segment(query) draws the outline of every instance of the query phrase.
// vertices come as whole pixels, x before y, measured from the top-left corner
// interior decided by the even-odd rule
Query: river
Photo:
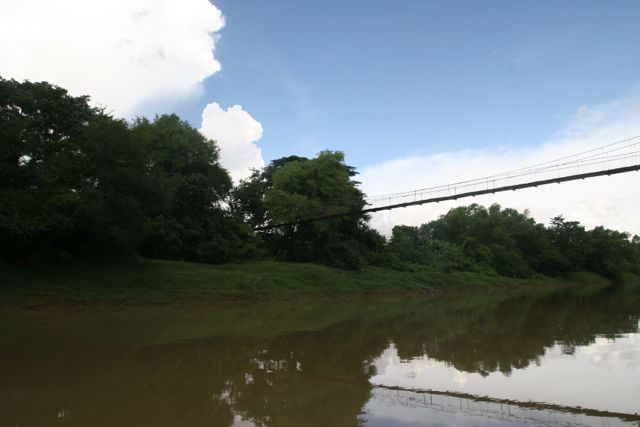
[[[432,297],[371,298],[244,305],[95,308],[1,309],[0,316],[0,426],[368,426],[444,426],[543,425],[634,426],[640,424],[640,287],[574,287],[470,292]]]

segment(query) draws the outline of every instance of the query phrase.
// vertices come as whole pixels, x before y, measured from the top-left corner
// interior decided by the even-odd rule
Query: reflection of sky
[[[244,419],[238,415],[236,415],[231,426],[232,427],[254,427],[257,425],[256,424],[249,420]]]
[[[640,363],[640,334],[634,334],[625,339],[616,339],[615,341],[607,338],[596,338],[595,343],[583,349],[584,355],[589,357],[592,364],[610,369],[614,369],[619,366],[624,366],[630,369],[638,370]]]
[[[373,384],[418,389],[461,392],[470,394],[525,401],[533,401],[619,412],[634,413],[640,412],[640,333],[622,335],[615,340],[599,337],[590,345],[576,347],[574,355],[563,354],[561,344],[548,347],[538,363],[532,363],[527,368],[515,370],[508,376],[496,371],[483,378],[479,373],[463,372],[443,362],[431,359],[427,355],[409,360],[401,360],[394,345],[390,345],[374,363],[378,374],[370,379]]]

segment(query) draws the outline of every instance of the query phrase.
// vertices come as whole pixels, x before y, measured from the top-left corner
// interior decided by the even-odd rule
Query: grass
[[[542,276],[529,279],[516,279],[465,272],[444,273],[435,271],[403,272],[375,267],[367,267],[360,271],[347,271],[314,264],[263,261],[218,265],[144,259],[117,262],[91,263],[73,263],[23,266],[0,265],[0,305],[30,307],[58,305],[107,304],[150,304],[216,302],[287,299],[373,294],[396,294],[404,292],[429,293],[450,289],[474,289],[486,287],[515,287],[533,285],[544,285],[573,282],[604,283],[605,279],[592,274],[582,273],[568,280],[552,279]]]

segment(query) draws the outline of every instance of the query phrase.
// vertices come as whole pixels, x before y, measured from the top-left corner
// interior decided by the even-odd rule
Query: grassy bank
[[[261,261],[238,264],[213,265],[160,260],[138,259],[124,262],[82,264],[76,263],[29,266],[0,265],[0,306],[31,306],[79,304],[155,304],[185,302],[189,303],[244,300],[289,299],[305,297],[328,297],[375,293],[394,294],[401,292],[428,293],[452,289],[463,289],[489,287],[511,287],[576,282],[605,282],[604,278],[584,273],[567,280],[552,279],[542,276],[531,279],[515,279],[462,272],[445,273],[439,272],[402,272],[369,266],[358,273],[312,264]]]

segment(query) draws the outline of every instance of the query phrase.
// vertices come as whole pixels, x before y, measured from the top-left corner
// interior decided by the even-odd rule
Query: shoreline
[[[542,276],[520,279],[470,272],[446,272],[425,270],[406,272],[376,267],[366,267],[359,271],[342,270],[316,264],[264,261],[215,265],[139,258],[125,261],[92,263],[66,263],[28,266],[0,265],[0,309],[14,308],[28,310],[52,308],[113,308],[133,306],[176,305],[180,306],[209,305],[231,306],[281,301],[302,301],[341,298],[381,298],[416,295],[428,297],[445,293],[495,289],[514,289],[532,287],[611,283],[606,279],[593,273],[581,272],[567,278],[553,278]]]

